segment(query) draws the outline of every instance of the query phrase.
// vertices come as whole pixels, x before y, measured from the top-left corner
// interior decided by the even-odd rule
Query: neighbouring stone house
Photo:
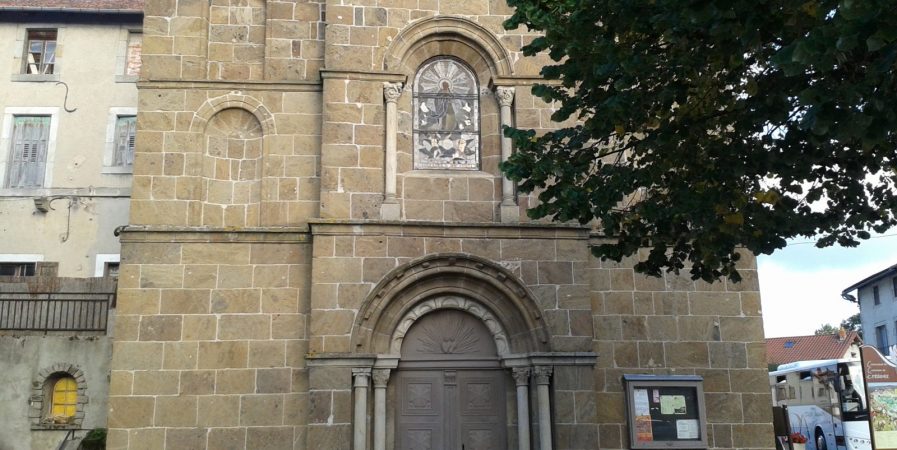
[[[148,0],[145,8],[143,68],[139,88],[137,148],[129,226],[121,233],[122,256],[109,403],[109,448],[395,449],[619,449],[631,447],[622,379],[623,374],[681,374],[702,376],[709,448],[771,448],[770,400],[755,262],[747,257],[742,284],[694,282],[685,277],[648,278],[633,273],[631,260],[617,265],[592,258],[587,247],[601,237],[588,227],[529,221],[524,212],[536,199],[516,193],[497,166],[513,149],[499,131],[503,124],[549,130],[552,108],[529,93],[546,58],[524,58],[519,48],[535,36],[523,30],[504,31],[502,22],[512,11],[500,0],[370,0],[366,1]]]

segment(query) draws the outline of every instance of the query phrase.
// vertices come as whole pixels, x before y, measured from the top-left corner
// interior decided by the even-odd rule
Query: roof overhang
[[[841,295],[843,299],[853,302],[858,302],[857,298],[850,294],[851,291],[857,290],[886,277],[897,274],[897,265],[893,265],[862,280],[842,290]]]

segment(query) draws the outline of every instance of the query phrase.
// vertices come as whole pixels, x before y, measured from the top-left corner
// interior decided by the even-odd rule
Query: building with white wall
[[[110,330],[114,321],[115,287],[120,244],[113,230],[127,223],[136,131],[137,79],[141,65],[143,0],[0,0],[0,129],[0,359],[3,369],[0,380],[0,448],[8,450],[77,448],[77,441],[93,428],[105,428],[112,339]]]
[[[897,343],[897,265],[893,265],[866,278],[842,290],[842,298],[857,303],[860,309],[860,318],[865,341],[871,345],[875,345],[883,354],[888,355],[890,347]]]
[[[136,81],[140,66],[142,0],[69,1],[55,0],[0,0],[0,42],[4,42],[5,57],[0,57],[0,270],[2,274],[27,273],[35,263],[58,263],[58,275],[68,277],[101,277],[108,266],[118,261],[119,245],[112,231],[127,222],[137,101]]]

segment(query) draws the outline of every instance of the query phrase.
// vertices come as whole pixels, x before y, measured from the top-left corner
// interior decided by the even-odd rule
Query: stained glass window
[[[414,169],[425,169],[479,170],[480,158],[479,111],[479,101],[477,81],[471,69],[456,59],[447,57],[441,57],[429,61],[422,66],[416,75],[413,94],[414,108]]]

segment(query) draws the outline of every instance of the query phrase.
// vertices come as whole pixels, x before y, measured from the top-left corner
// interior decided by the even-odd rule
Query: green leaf
[[[897,11],[892,0],[769,2],[707,2],[575,0],[510,0],[515,12],[506,24],[544,31],[523,52],[554,60],[540,73],[559,84],[534,86],[532,103],[518,111],[518,118],[549,115],[565,122],[554,129],[505,131],[517,149],[500,170],[517,183],[521,193],[539,192],[528,217],[595,224],[605,242],[592,248],[597,257],[614,260],[637,256],[636,270],[649,275],[685,271],[695,280],[740,279],[739,251],[770,254],[794,237],[816,236],[818,245],[856,245],[871,230],[881,233],[897,225],[897,179],[866,183],[868,173],[895,169],[897,80]]]

